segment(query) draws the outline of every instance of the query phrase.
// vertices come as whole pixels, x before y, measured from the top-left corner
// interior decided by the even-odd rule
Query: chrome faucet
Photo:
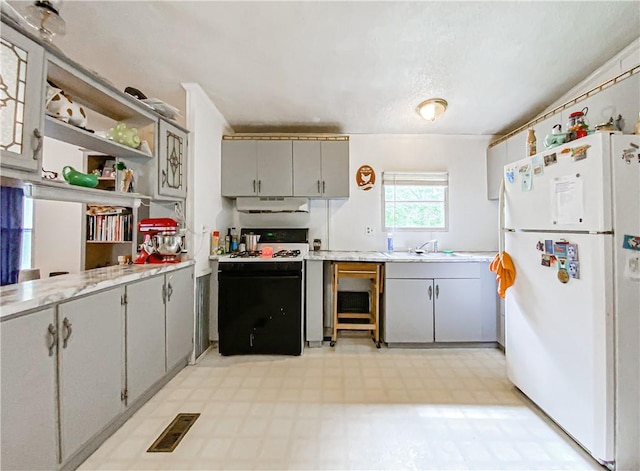
[[[433,239],[426,242],[421,245],[415,249],[416,254],[417,253],[422,253],[426,252],[429,253],[429,252],[433,253],[438,252],[438,241],[437,239]],[[426,250],[422,249],[426,246]]]

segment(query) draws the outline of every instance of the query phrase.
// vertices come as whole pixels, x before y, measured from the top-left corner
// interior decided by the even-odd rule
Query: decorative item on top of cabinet
[[[536,142],[536,138],[534,129],[530,128],[527,132],[527,148],[526,146],[527,156],[531,157],[536,154],[537,150]]]
[[[43,112],[42,114],[44,51],[42,47],[3,24],[0,48],[0,57],[2,72],[2,87],[0,91],[0,115],[2,122],[0,144],[1,166],[32,172],[39,171],[44,131]]]
[[[172,197],[185,198],[187,191],[186,185],[188,132],[164,120],[160,120],[159,131],[158,192],[160,195]]]

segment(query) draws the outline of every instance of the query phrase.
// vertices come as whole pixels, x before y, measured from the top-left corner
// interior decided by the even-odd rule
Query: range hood
[[[309,199],[300,197],[236,197],[236,208],[239,212],[254,213],[309,213]]]

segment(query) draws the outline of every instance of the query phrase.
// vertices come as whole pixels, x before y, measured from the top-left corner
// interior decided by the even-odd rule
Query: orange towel
[[[490,270],[496,274],[496,280],[498,283],[498,293],[500,297],[504,299],[506,291],[515,282],[516,272],[513,262],[509,254],[503,251],[504,252],[498,253],[490,265]]]

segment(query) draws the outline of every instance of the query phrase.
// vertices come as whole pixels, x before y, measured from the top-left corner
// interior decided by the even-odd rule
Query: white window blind
[[[385,226],[385,230],[417,230],[444,231],[448,229],[448,172],[383,172],[383,206]]]

